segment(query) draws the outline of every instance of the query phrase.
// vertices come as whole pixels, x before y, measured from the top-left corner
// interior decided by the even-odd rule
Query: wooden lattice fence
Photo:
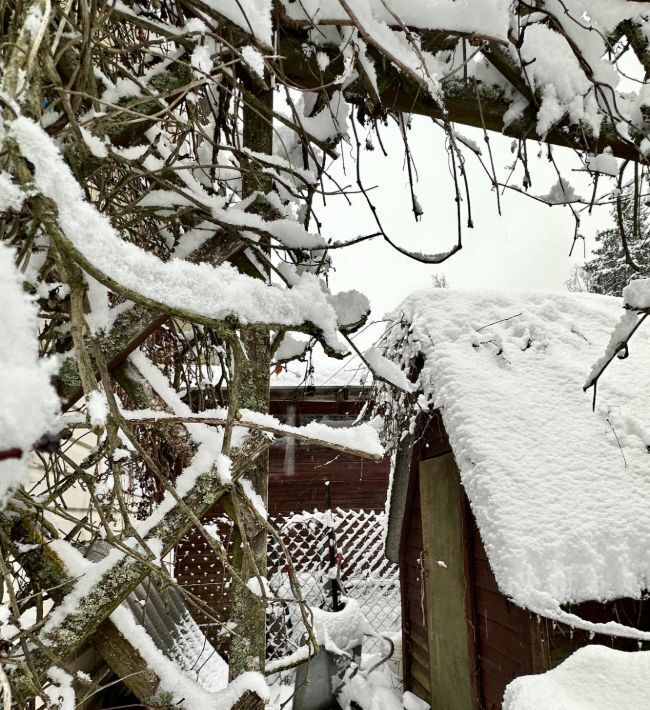
[[[393,633],[399,630],[401,621],[399,576],[397,566],[386,559],[383,550],[384,513],[370,510],[346,510],[335,508],[272,516],[271,520],[287,545],[307,603],[312,606],[331,608],[331,595],[327,583],[333,560],[345,594],[358,600],[371,626],[379,633]],[[197,531],[192,531],[177,549],[176,574],[181,584],[209,606],[213,618],[196,608],[195,618],[215,647],[226,652],[225,636],[221,622],[228,619],[228,590],[230,580],[215,554]],[[280,600],[268,606],[268,660],[289,654],[301,644],[304,630],[297,604],[286,601],[292,598],[286,559],[277,540],[270,539],[268,556],[269,584],[272,593]],[[228,549],[230,536],[229,520],[223,515],[206,522],[208,529],[213,526]],[[330,552],[330,540],[336,548]]]

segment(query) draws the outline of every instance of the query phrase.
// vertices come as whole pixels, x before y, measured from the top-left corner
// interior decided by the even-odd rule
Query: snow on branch
[[[594,404],[596,395],[595,389],[600,378],[605,370],[613,360],[617,356],[627,357],[629,341],[647,317],[647,314],[640,315],[631,310],[624,313],[619,322],[612,332],[604,354],[603,356],[594,363],[583,387],[585,391],[594,386]]]
[[[268,687],[263,677],[258,673],[243,674],[232,683],[216,691],[206,690],[198,681],[191,678],[180,668],[178,664],[158,647],[144,626],[137,621],[134,614],[126,603],[122,603],[110,614],[110,619],[122,635],[141,656],[159,680],[157,694],[168,694],[174,704],[186,710],[230,710],[245,692],[252,691],[263,699],[268,699]],[[76,579],[84,580],[84,584],[96,579],[102,568],[102,562],[95,562],[83,557],[81,553],[65,541],[57,541],[54,546],[58,554],[62,559],[69,574]],[[214,679],[215,685],[219,685],[219,679]]]
[[[0,321],[0,386],[3,404],[0,408],[0,506],[4,503],[9,492],[19,485],[26,483],[32,448],[54,425],[60,402],[50,382],[56,362],[39,359],[37,335],[38,331],[36,307],[24,291],[21,277],[14,264],[14,251],[0,243],[0,293],[3,311]]]
[[[284,424],[271,415],[244,409],[238,411],[238,416],[233,423],[234,426],[290,438],[339,451],[371,460],[378,461],[383,457],[383,449],[380,443],[377,429],[367,423],[351,427],[340,427],[334,428],[314,421],[304,426],[292,426]],[[227,422],[227,410],[205,410],[198,415],[188,414],[178,415],[160,411],[145,410],[125,411],[121,412],[127,422],[135,424],[200,424],[216,426],[225,426]],[[68,426],[85,425],[85,418],[77,414],[64,416],[64,423]]]
[[[380,352],[378,348],[372,347],[364,353],[364,357],[376,378],[381,380],[407,393],[415,391],[415,385],[409,381],[404,370],[396,363],[388,359]]]
[[[61,229],[55,233],[59,246],[95,278],[109,288],[129,299],[203,324],[216,327],[226,319],[234,319],[241,324],[263,323],[275,328],[303,329],[311,324],[334,352],[344,353],[346,349],[338,334],[338,322],[335,311],[318,277],[308,273],[297,276],[289,290],[267,285],[258,279],[242,274],[228,263],[216,267],[177,260],[164,262],[154,255],[120,238],[105,215],[98,212],[84,197],[80,188],[53,142],[41,128],[27,118],[18,117],[9,128],[22,153],[34,166],[34,179],[39,190],[56,204]]]
[[[623,299],[626,310],[612,332],[604,354],[592,366],[584,386],[585,391],[594,386],[594,403],[595,403],[597,383],[604,372],[615,357],[624,358],[628,356],[630,340],[644,322],[650,313],[650,279],[635,279],[623,291]]]
[[[291,427],[265,414],[272,363],[300,357],[316,338],[329,353],[357,350],[348,335],[367,320],[370,303],[356,290],[332,295],[327,284],[333,255],[349,245],[381,238],[402,256],[427,264],[441,263],[462,249],[463,224],[474,225],[463,143],[485,169],[498,202],[507,186],[497,176],[487,130],[512,136],[513,170],[524,167],[523,190],[531,188],[527,138],[574,149],[595,182],[590,206],[612,200],[630,216],[630,237],[640,230],[645,169],[637,167],[650,146],[649,29],[645,2],[563,0],[195,0],[160,4],[117,0],[91,18],[81,0],[5,2],[6,51],[2,77],[1,235],[16,253],[0,245],[0,279],[4,302],[0,378],[4,399],[0,422],[0,505],[6,503],[12,538],[2,547],[18,564],[0,562],[0,582],[16,597],[7,656],[29,649],[9,675],[15,704],[69,704],[76,681],[63,670],[66,657],[81,650],[110,615],[142,653],[178,699],[196,707],[225,707],[243,692],[263,697],[265,602],[249,592],[264,587],[266,536],[275,534],[265,517],[263,456],[273,435],[302,440],[376,460],[383,454],[373,425]],[[481,500],[480,485],[506,491],[501,528],[513,543],[489,546],[496,575],[519,580],[520,603],[574,626],[581,624],[553,600],[576,601],[588,577],[575,564],[570,575],[556,577],[567,549],[550,543],[567,517],[554,480],[570,488],[568,505],[584,507],[584,535],[572,524],[565,534],[579,550],[586,539],[594,549],[572,559],[600,573],[603,591],[636,589],[639,560],[630,556],[631,575],[620,574],[610,537],[634,541],[641,504],[634,467],[644,471],[648,436],[642,415],[627,416],[612,373],[599,396],[615,391],[616,411],[590,412],[577,364],[568,390],[556,375],[587,344],[587,330],[554,316],[544,297],[531,318],[483,297],[471,310],[490,309],[485,318],[456,333],[457,312],[449,307],[423,330],[400,314],[382,346],[357,354],[376,374],[375,402],[401,445],[419,413],[440,406],[455,449],[472,505]],[[230,675],[241,677],[216,697],[183,680],[118,605],[144,576],[164,576],[159,558],[192,528],[202,535],[231,578],[229,617],[218,620],[229,640]],[[414,218],[426,208],[412,187],[418,171],[408,140],[411,114],[431,117],[444,132],[456,204],[457,234],[446,250],[435,244],[405,249],[382,225],[382,213],[396,204],[374,205],[359,160],[393,116],[402,133]],[[509,436],[524,437],[522,424],[541,412],[540,398],[576,413],[566,419],[547,416],[504,465],[502,477],[475,475],[496,448],[476,443],[507,420]],[[650,311],[650,290],[639,281],[626,291],[627,312],[586,383],[594,386],[614,356],[627,354],[629,342]],[[462,369],[467,388],[484,397],[488,366],[494,383],[521,375],[517,399],[505,384],[470,437],[474,411],[454,407],[452,387],[438,388],[441,371],[455,384]],[[327,233],[321,201],[364,199],[377,225],[356,237]],[[241,560],[230,562],[218,535],[206,530],[199,517],[221,497],[244,549]],[[89,537],[106,540],[109,557],[64,579],[61,532],[80,549]],[[567,442],[557,470],[546,465],[543,477],[526,478],[547,447],[536,438],[547,425],[554,448],[565,432],[583,431],[589,455]],[[49,382],[56,356],[61,355],[56,388],[71,407],[83,390],[93,432],[74,414],[55,422],[58,402]],[[544,151],[557,170],[557,183],[539,200],[567,206],[578,220],[581,197],[555,165],[550,149]],[[344,652],[358,618],[336,628],[325,618],[320,641]],[[58,590],[38,626],[21,624],[34,602],[33,589]],[[340,184],[336,169],[341,141],[350,141],[357,186]],[[484,129],[485,150],[458,135],[454,122]],[[588,497],[576,475],[566,476],[567,461],[576,469],[590,456]],[[525,394],[544,366],[549,374],[524,413]],[[508,562],[510,553],[518,560],[528,554],[539,583]],[[622,198],[627,161],[634,170],[635,201]],[[526,536],[543,499],[551,512],[536,522],[544,534]],[[482,534],[498,535],[482,505],[476,506]],[[612,303],[594,323],[603,343],[610,336],[601,326],[617,308]],[[39,452],[34,484],[25,486],[32,447]],[[618,174],[616,194],[596,195],[598,180],[607,183]],[[613,514],[613,492],[623,495],[628,516]],[[546,583],[555,588],[552,601],[531,596]],[[444,337],[420,337],[450,318]],[[68,503],[80,492],[84,500],[79,510]],[[291,338],[292,330],[309,336],[303,343]],[[606,431],[604,456],[596,449]],[[16,533],[23,524],[38,534]]]
[[[135,539],[131,538],[112,548],[108,555],[92,567],[93,574],[81,577],[62,601],[49,615],[40,632],[40,637],[48,651],[35,650],[28,666],[20,665],[14,676],[14,685],[22,689],[31,682],[33,670],[43,671],[51,665],[53,657],[64,659],[86,639],[142,581],[151,571],[140,545]],[[207,470],[200,468],[202,456],[198,451],[193,463],[179,478],[176,484],[176,495],[167,494],[151,516],[138,524],[138,536],[164,556],[177,543],[191,526],[198,523],[201,516],[230,489],[231,483],[238,480],[268,447],[268,438],[253,434],[238,448],[233,450],[232,464],[223,456],[218,464]]]
[[[520,138],[532,137],[529,121],[532,117],[537,139],[593,153],[612,150],[609,161],[600,156],[588,166],[594,172],[610,173],[613,156],[639,159],[647,146],[647,95],[642,72],[630,84],[626,61],[632,53],[648,74],[648,30],[643,3],[619,2],[596,5],[579,0],[548,1],[531,13],[532,3],[502,0],[338,0],[294,2],[282,0],[289,26],[315,27],[327,39],[319,43],[327,48],[328,28],[353,26],[373,50],[370,73],[385,77],[393,71],[388,69],[386,59],[396,68],[395,75],[405,79],[399,89],[381,87],[372,98],[390,108],[502,131],[507,128]],[[304,84],[302,68],[291,65],[289,75]],[[480,61],[467,61],[469,44]],[[282,47],[288,55],[289,41]],[[457,76],[462,67],[464,78]]]
[[[260,43],[270,51],[273,47],[272,30],[272,0],[266,0],[221,0],[205,0],[205,4],[210,10],[214,10],[228,22],[233,23],[241,30],[250,34]]]
[[[411,0],[407,2],[401,2],[381,0],[357,0],[354,5],[361,8],[377,22],[394,27],[402,24],[414,30],[436,30],[450,34],[485,38],[506,44],[509,24],[508,9],[509,3],[499,0],[484,0],[478,4],[470,0],[458,0],[454,3],[447,0]],[[343,25],[353,22],[346,8],[347,3],[342,3],[337,0],[305,0],[299,3],[283,0],[285,12],[294,22],[307,25],[314,22],[323,25]],[[395,20],[395,13],[399,14],[400,23]]]
[[[175,185],[175,192],[156,190],[147,192],[139,202],[139,206],[156,206],[162,208],[172,208],[178,205],[198,205],[203,206],[214,222],[223,227],[249,232],[253,235],[270,237],[286,248],[323,251],[327,246],[327,242],[321,235],[310,233],[297,221],[279,216],[272,220],[267,220],[252,212],[245,211],[244,207],[250,204],[257,195],[252,195],[245,201],[236,204],[228,209],[224,208],[226,200],[222,197],[209,194],[197,179],[186,170],[180,172],[179,177],[184,184],[182,189]],[[253,160],[257,164],[273,166],[272,174],[279,170],[290,171],[307,185],[315,182],[315,177],[310,171],[293,168],[287,161],[277,156],[269,155],[265,157],[255,151],[241,150],[241,154]],[[145,167],[153,171],[165,169],[165,160],[169,160],[173,152],[171,148],[159,139],[159,134],[151,130],[146,135],[164,160],[151,156],[146,157],[143,162]],[[270,169],[262,167],[262,171]]]

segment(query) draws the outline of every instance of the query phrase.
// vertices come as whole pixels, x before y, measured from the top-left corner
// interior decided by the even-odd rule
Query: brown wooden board
[[[430,675],[429,652],[426,625],[426,603],[421,563],[423,553],[422,534],[420,522],[420,499],[417,469],[417,464],[411,471],[411,477],[409,481],[409,492],[400,548],[400,565],[403,637],[403,674],[404,688],[411,691],[424,700],[430,698]]]
[[[461,489],[458,473],[452,453],[421,461],[419,471],[427,612],[427,633],[428,637],[431,681],[431,710],[445,710],[452,707],[458,710],[471,710],[475,708],[473,648],[468,639],[468,626],[466,602],[466,572]]]
[[[383,511],[385,507],[390,463],[387,456],[382,462],[372,462],[353,456],[295,441],[288,438],[278,440],[271,448],[269,466],[269,496],[268,507],[270,515],[316,509],[325,510],[329,506],[328,487],[332,508]],[[335,425],[349,425],[355,420],[366,403],[362,400],[341,399],[332,401],[326,401],[315,398],[271,400],[271,413],[287,423],[300,426],[315,420]]]
[[[493,573],[489,565],[480,535],[474,519],[470,512],[470,525],[473,549],[477,629],[482,696],[485,710],[500,709],[505,689],[509,682],[520,675],[533,673],[530,625],[530,614],[508,600],[499,590]]]

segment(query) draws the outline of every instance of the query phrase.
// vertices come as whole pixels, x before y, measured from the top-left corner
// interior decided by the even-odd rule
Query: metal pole
[[[337,567],[337,574],[336,578],[331,578],[332,610],[337,611],[341,609],[342,605],[340,601],[340,594],[338,574],[338,566],[336,550],[336,541],[333,526],[333,516],[331,494],[331,486],[329,481],[326,481],[328,506],[330,515],[330,523],[328,533],[329,559],[330,571]]]

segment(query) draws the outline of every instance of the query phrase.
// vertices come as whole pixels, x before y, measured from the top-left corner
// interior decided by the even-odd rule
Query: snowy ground
[[[602,646],[593,645],[582,648],[553,670],[538,675],[518,677],[507,687],[502,710],[639,710],[650,707],[650,652],[622,652]]]

